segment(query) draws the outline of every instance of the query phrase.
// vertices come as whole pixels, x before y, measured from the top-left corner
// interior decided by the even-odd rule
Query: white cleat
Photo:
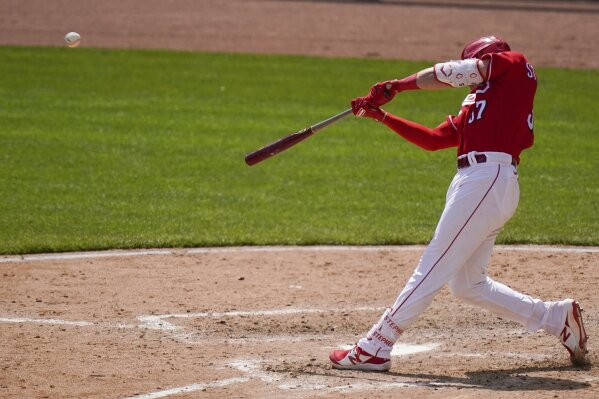
[[[583,365],[587,363],[586,356],[588,352],[587,347],[588,336],[584,328],[582,317],[582,309],[577,301],[572,301],[569,307],[563,330],[561,332],[559,336],[561,344],[568,350],[572,364],[577,365]]]
[[[359,346],[355,345],[351,350],[336,350],[330,353],[329,359],[332,363],[332,367],[336,369],[349,370],[374,371],[388,371],[391,366],[391,359],[387,359],[374,356],[362,350]]]

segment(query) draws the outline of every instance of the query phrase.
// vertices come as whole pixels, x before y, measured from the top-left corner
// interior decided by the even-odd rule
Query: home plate
[[[439,343],[411,344],[401,343],[396,343],[391,352],[391,356],[403,356],[417,353],[430,351],[440,346]],[[354,345],[346,345],[341,348],[344,349],[352,349]]]
[[[391,356],[401,356],[430,351],[440,346],[440,343],[412,344],[398,343],[394,345],[394,346],[391,352]]]

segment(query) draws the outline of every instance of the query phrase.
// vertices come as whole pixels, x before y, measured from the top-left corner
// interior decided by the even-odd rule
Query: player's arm
[[[352,109],[357,116],[369,117],[383,123],[392,130],[407,140],[428,151],[434,151],[450,147],[454,147],[458,145],[457,130],[451,117],[446,121],[435,128],[429,128],[417,123],[386,112],[377,107],[373,106],[369,101],[367,97],[360,97],[352,101]]]
[[[367,96],[372,104],[380,107],[393,99],[395,95],[403,91],[424,89],[430,90],[477,85],[487,80],[490,60],[466,59],[468,60],[450,61],[436,64],[432,67],[424,69],[406,78],[380,82],[372,86],[369,95]]]
[[[456,131],[449,121],[444,122],[435,128],[429,128],[414,122],[407,120],[395,115],[387,113],[386,117],[383,121],[384,124],[405,139],[428,151],[433,151],[458,146],[458,141]]]
[[[477,59],[466,59],[468,60],[450,61],[436,64],[432,67],[426,69],[417,73],[417,85],[422,89],[427,89],[431,90],[447,88],[456,88],[468,86],[477,85],[487,80],[490,59],[481,60]]]

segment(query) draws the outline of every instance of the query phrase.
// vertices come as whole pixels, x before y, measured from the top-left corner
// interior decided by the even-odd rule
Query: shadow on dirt
[[[454,386],[464,388],[474,388],[501,391],[531,391],[544,390],[553,391],[586,389],[591,387],[591,383],[578,381],[576,374],[582,370],[590,370],[591,366],[580,367],[566,366],[557,367],[529,367],[501,370],[486,370],[465,372],[465,377],[456,377],[427,374],[411,374],[395,372],[388,373],[396,376],[406,378],[413,378],[430,381],[432,385],[441,383],[445,386]],[[545,372],[560,372],[560,377],[537,376],[533,374]],[[569,373],[573,379],[567,378]]]
[[[576,374],[586,370],[590,370],[592,365],[582,367],[564,366],[534,367],[528,367],[500,370],[486,370],[465,372],[465,377],[438,375],[427,373],[404,373],[391,371],[386,373],[370,372],[340,372],[331,370],[327,373],[295,371],[300,374],[309,375],[334,376],[348,381],[357,380],[383,384],[393,382],[411,384],[433,388],[446,387],[461,389],[477,389],[499,391],[564,391],[588,389],[592,387],[591,383],[579,381],[580,377]],[[534,373],[549,373],[547,372],[560,373],[560,377],[538,376]]]

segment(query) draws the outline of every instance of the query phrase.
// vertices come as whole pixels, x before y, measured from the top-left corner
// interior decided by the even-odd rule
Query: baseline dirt
[[[475,4],[486,5],[489,1],[472,2],[472,8],[450,5],[457,2],[444,0],[418,6],[411,2],[387,3],[323,1],[221,0],[81,0],[76,2],[64,0],[0,0],[0,44],[64,46],[63,37],[68,31],[76,31],[83,35],[82,46],[121,48],[163,48],[168,49],[260,53],[304,54],[324,56],[348,56],[424,60],[443,60],[458,58],[466,41],[491,33],[504,37],[514,48],[525,53],[533,65],[590,68],[599,68],[599,52],[598,3],[571,4],[570,8],[579,8],[579,12],[534,11],[486,9]],[[561,2],[547,2],[546,9],[555,9]],[[543,4],[527,1],[539,9]]]

